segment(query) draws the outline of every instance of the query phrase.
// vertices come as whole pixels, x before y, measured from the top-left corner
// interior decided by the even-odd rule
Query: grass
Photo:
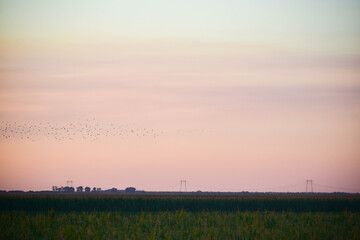
[[[151,213],[151,212],[132,213],[112,212],[55,213],[50,211],[46,213],[10,212],[0,213],[0,239],[111,239],[360,239],[360,214],[347,212],[337,213],[305,213],[283,212],[236,212],[232,213],[212,212],[192,212],[184,211]]]
[[[0,210],[5,211],[45,211],[52,210],[64,212],[77,211],[111,211],[134,212],[149,211],[149,212],[185,210],[194,212],[197,211],[219,211],[223,212],[246,211],[269,211],[318,212],[339,212],[343,211],[360,212],[360,195],[353,195],[340,197],[336,195],[284,195],[180,195],[159,195],[137,194],[132,195],[112,194],[67,194],[33,195],[20,194],[16,195],[4,195],[0,196]]]
[[[360,225],[359,196],[355,195],[280,195],[171,195],[136,195],[73,194],[39,195],[19,194],[13,195],[5,194],[0,196],[0,239],[152,239],[360,239]]]

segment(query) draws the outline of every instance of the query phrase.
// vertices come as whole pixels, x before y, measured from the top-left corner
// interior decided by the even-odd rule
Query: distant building
[[[67,187],[61,187],[53,186],[52,189],[52,191],[57,192],[63,192],[70,193],[75,192],[75,191],[74,187],[70,187],[66,186]]]
[[[64,192],[69,192],[67,193],[75,192],[75,191],[74,187],[70,187],[66,186],[65,188],[64,186]]]
[[[92,190],[92,192],[101,192],[101,188],[96,188],[95,186]]]

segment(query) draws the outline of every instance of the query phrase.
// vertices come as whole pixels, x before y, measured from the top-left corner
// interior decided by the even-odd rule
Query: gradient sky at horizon
[[[34,142],[16,137],[6,139],[0,136],[0,189],[49,189],[53,185],[65,185],[67,180],[73,180],[75,185],[124,188],[130,186],[146,190],[179,190],[179,180],[186,179],[190,190],[227,191],[255,190],[264,191],[305,191],[305,179],[315,180],[315,191],[339,191],[360,192],[360,27],[360,2],[354,0],[284,1],[186,1],[90,1],[0,0],[0,120],[3,128],[5,123],[39,124],[47,122],[60,125],[94,119],[105,128],[115,124],[128,129],[139,128],[154,129],[163,133],[156,138],[102,137],[96,141],[81,139],[57,141],[41,137]]]

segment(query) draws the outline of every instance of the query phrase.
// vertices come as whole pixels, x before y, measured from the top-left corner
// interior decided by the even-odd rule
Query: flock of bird
[[[163,132],[152,129],[134,127],[130,127],[127,125],[121,127],[114,124],[110,124],[105,126],[100,124],[100,122],[93,119],[87,119],[81,122],[55,123],[48,122],[30,123],[25,123],[1,121],[0,135],[6,139],[16,138],[27,139],[33,141],[35,141],[41,138],[52,139],[60,141],[63,140],[71,140],[78,139],[97,140],[103,137],[131,137],[129,136],[142,137],[149,136],[155,138],[163,134]]]
[[[14,121],[0,121],[0,137],[4,139],[9,139],[18,138],[32,141],[36,141],[42,139],[62,141],[67,140],[67,141],[76,139],[89,140],[93,141],[108,137],[120,137],[124,138],[135,137],[142,138],[146,137],[155,138],[164,135],[164,131],[156,130],[152,128],[136,127],[128,125],[120,126],[116,124],[102,124],[94,118],[90,119],[86,119],[83,121],[76,121],[65,123],[37,122],[39,123],[22,123]],[[177,130],[178,133],[184,133],[191,134],[197,131],[200,132],[205,130]]]

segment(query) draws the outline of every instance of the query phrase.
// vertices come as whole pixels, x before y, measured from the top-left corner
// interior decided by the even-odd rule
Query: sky
[[[179,191],[181,180],[186,180],[188,191],[306,191],[305,179],[314,180],[314,191],[325,192],[343,191],[360,193],[360,10],[360,2],[353,0],[253,1],[213,0],[153,1],[74,0],[70,1],[34,0],[0,0],[0,190],[47,190],[54,186],[65,186],[67,180],[72,180],[75,186],[84,186],[123,189],[130,186],[143,190]]]

